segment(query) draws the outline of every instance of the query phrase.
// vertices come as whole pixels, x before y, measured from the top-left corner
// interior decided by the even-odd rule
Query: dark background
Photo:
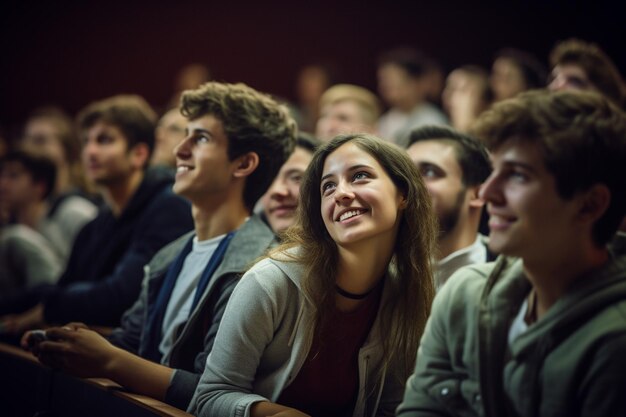
[[[258,89],[293,100],[296,70],[309,63],[330,62],[340,70],[339,81],[359,84],[375,90],[375,63],[380,51],[402,45],[418,47],[439,60],[448,70],[462,64],[474,63],[488,67],[495,52],[502,47],[517,47],[531,52],[544,61],[556,41],[573,36],[596,42],[614,59],[623,75],[626,71],[626,17],[614,2],[547,1],[479,2],[442,1],[432,2],[361,1],[275,2],[156,1],[152,2],[38,2],[5,0],[0,7],[0,126],[14,136],[30,110],[40,105],[57,104],[73,114],[90,101],[119,93],[138,93],[156,106],[163,106],[172,94],[174,77],[182,66],[195,62],[209,65],[214,79],[232,82],[244,82]]]

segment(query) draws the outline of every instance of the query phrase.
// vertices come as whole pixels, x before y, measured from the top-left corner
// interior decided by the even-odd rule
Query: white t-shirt
[[[193,240],[193,247],[191,251],[184,260],[183,266],[173,289],[167,306],[162,325],[162,332],[163,336],[159,346],[159,350],[162,355],[161,363],[166,364],[169,360],[169,354],[178,334],[179,327],[185,324],[188,318],[192,304],[200,278],[213,254],[221,241],[226,235],[221,235],[211,239],[199,242],[195,236]]]

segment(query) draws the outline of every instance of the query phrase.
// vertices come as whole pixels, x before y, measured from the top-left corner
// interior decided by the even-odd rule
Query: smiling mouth
[[[179,173],[187,172],[191,170],[191,169],[193,169],[188,166],[178,166],[176,172]]]
[[[345,212],[340,215],[338,219],[335,219],[340,222],[341,222],[346,220],[364,213],[367,210],[357,209],[353,209],[355,210],[350,210]]]

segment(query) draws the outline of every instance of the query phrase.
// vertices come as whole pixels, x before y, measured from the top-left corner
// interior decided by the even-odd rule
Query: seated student
[[[389,110],[382,115],[378,122],[378,131],[383,138],[404,146],[411,130],[424,125],[448,125],[447,116],[436,106],[428,102],[427,98],[431,89],[431,80],[430,71],[433,66],[432,60],[419,51],[405,48],[399,48],[387,52],[380,58],[377,70],[379,92],[385,103],[389,106]]]
[[[491,172],[491,164],[486,150],[483,145],[471,137],[444,126],[427,126],[411,131],[407,152],[421,173],[432,200],[432,205],[438,221],[439,231],[435,256],[436,261],[434,270],[435,286],[438,290],[455,271],[463,266],[488,261],[489,255],[486,246],[486,238],[478,233],[484,204],[483,200],[478,196],[480,186]]]
[[[490,247],[503,255],[495,263],[467,267],[457,272],[437,295],[417,356],[415,373],[408,381],[404,400],[398,411],[398,416],[584,416],[626,416],[626,319],[626,260],[624,235],[619,235],[610,243],[626,209],[626,116],[612,103],[595,93],[549,92],[543,91],[524,94],[495,106],[477,121],[476,133],[492,152],[494,170],[481,189],[481,196],[487,203],[490,216]]]
[[[301,131],[297,136],[296,141],[296,146],[293,153],[280,169],[278,174],[260,201],[263,209],[263,218],[270,226],[274,232],[278,234],[283,232],[295,222],[297,208],[299,203],[300,187],[303,176],[312,159],[314,153],[320,142],[312,136]]]
[[[490,77],[490,84],[493,94],[493,98],[495,102],[500,101],[514,97],[520,93],[528,90],[540,88],[544,86],[546,78],[546,70],[543,64],[538,59],[528,52],[512,48],[506,48],[497,52],[492,65]]]
[[[97,206],[90,200],[97,200],[93,187],[86,179],[80,160],[81,144],[71,119],[67,114],[57,107],[45,107],[37,109],[30,114],[25,124],[23,134],[18,143],[18,148],[45,154],[54,162],[57,172],[54,188],[49,197],[49,205],[46,217],[57,225],[62,239],[55,240],[55,245],[65,259],[69,256],[74,240],[84,225],[95,218],[97,214]]]
[[[187,120],[181,113],[180,108],[176,107],[166,111],[159,120],[155,132],[155,144],[153,153],[150,162],[150,166],[158,166],[175,170],[176,164],[175,148],[185,137],[185,131]]]
[[[595,44],[576,39],[570,39],[559,42],[550,53],[550,64],[552,69],[548,83],[548,88],[553,91],[568,90],[594,90],[604,95],[615,102],[619,106],[624,106],[626,98],[626,86],[617,68],[611,59]]]
[[[171,192],[171,177],[144,169],[149,159],[154,139],[155,114],[146,102],[138,96],[116,96],[89,105],[79,114],[78,124],[83,143],[82,157],[87,175],[98,185],[106,205],[94,220],[88,223],[78,234],[65,270],[56,285],[39,286],[11,297],[0,297],[0,314],[9,314],[0,318],[1,329],[6,333],[21,334],[25,330],[49,323],[66,323],[70,321],[79,321],[102,326],[115,326],[126,309],[130,307],[139,294],[144,266],[161,247],[191,229],[192,225],[188,203]]]
[[[376,124],[381,112],[381,108],[378,98],[370,91],[362,87],[349,84],[337,84],[325,91],[320,100],[320,115],[316,123],[315,136],[323,142],[327,142],[339,134],[358,133],[376,134]]]
[[[57,238],[61,238],[58,225],[46,218],[48,208],[47,197],[53,192],[56,174],[56,166],[47,156],[24,151],[13,151],[0,159],[0,210],[5,210],[13,221],[4,225],[0,223],[0,293],[7,294],[44,283],[54,283],[59,278],[65,260],[55,245]]]
[[[427,192],[416,168],[402,150],[376,137],[359,134],[340,136],[318,149],[306,173],[302,186],[299,216],[296,225],[288,229],[284,244],[246,273],[233,292],[190,408],[198,416],[270,415],[301,416],[307,414],[325,416],[390,414],[400,402],[405,379],[411,371],[418,342],[428,313],[433,292],[430,260],[435,228]]]
[[[140,297],[132,308],[125,313],[121,326],[113,331],[108,341],[93,331],[77,325],[47,330],[47,335],[54,342],[42,343],[36,350],[42,362],[79,376],[109,378],[132,391],[151,396],[181,408],[188,406],[209,353],[227,301],[236,283],[247,267],[274,243],[274,234],[258,216],[251,216],[252,209],[293,149],[295,138],[295,123],[288,114],[287,109],[266,96],[242,84],[207,83],[195,90],[186,91],[182,97],[182,112],[189,119],[186,136],[176,149],[177,171],[174,192],[191,200],[195,230],[162,249],[146,267],[143,287]],[[28,333],[22,340],[28,343]]]

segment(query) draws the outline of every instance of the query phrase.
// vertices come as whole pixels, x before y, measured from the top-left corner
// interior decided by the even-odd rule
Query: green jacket
[[[557,301],[543,317],[509,345],[508,334],[511,323],[530,289],[530,284],[524,276],[521,260],[501,256],[495,263],[465,267],[456,273],[437,295],[418,354],[415,372],[408,380],[404,400],[397,410],[397,416],[487,416],[494,417],[513,416],[528,417],[551,416],[626,416],[626,239],[620,235],[611,244],[612,259],[590,279],[582,280]]]

